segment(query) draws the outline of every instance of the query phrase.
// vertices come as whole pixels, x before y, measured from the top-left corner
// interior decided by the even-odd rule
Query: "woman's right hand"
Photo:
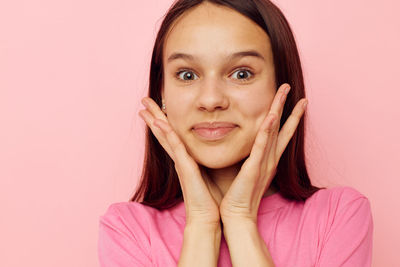
[[[219,205],[222,199],[222,195],[219,189],[207,175],[206,173],[187,152],[186,147],[172,128],[169,123],[165,115],[154,100],[148,97],[144,97],[142,102],[146,109],[139,112],[139,114],[151,130],[154,135],[175,163],[175,168],[178,175],[183,195],[186,212],[186,224],[197,223],[215,225],[220,225],[220,220]]]

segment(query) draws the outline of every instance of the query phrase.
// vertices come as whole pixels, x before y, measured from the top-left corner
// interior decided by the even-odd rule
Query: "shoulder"
[[[371,229],[373,225],[370,202],[367,197],[354,188],[346,186],[338,186],[326,189],[321,189],[307,199],[304,206],[307,213],[312,218],[320,222],[325,220],[325,227],[343,224],[353,224],[353,229],[367,223]]]
[[[331,188],[319,190],[307,200],[309,206],[314,219],[316,223],[317,234],[320,245],[318,251],[317,261],[319,266],[370,266],[372,250],[373,221],[369,199],[357,190],[347,186],[339,186]]]
[[[99,218],[100,227],[103,229],[108,229],[114,232],[116,231],[127,236],[144,241],[148,239],[150,229],[151,225],[150,223],[154,213],[154,208],[146,206],[138,202],[117,202],[109,205],[104,214],[102,214]]]
[[[138,202],[117,202],[109,205],[104,214],[100,215],[100,221],[104,223],[105,222],[110,222],[122,224],[123,223],[130,226],[134,226],[138,224],[148,224],[149,218],[154,214],[155,210],[154,208],[144,205]]]
[[[315,193],[306,200],[306,205],[322,206],[325,207],[329,206],[333,208],[336,207],[344,207],[349,205],[353,205],[356,203],[364,203],[369,204],[369,199],[364,195],[357,190],[351,187],[347,186],[337,186],[331,188],[321,189]]]
[[[150,225],[149,225],[151,210],[152,209],[136,202],[117,202],[109,205],[105,212],[99,218],[99,228],[98,247],[99,259],[102,266],[150,266],[151,258]]]
[[[134,202],[131,201],[127,202],[121,202],[111,203],[106,210],[106,211],[102,217],[113,216],[118,216],[133,215],[138,212],[141,213],[151,213],[153,208],[149,207],[138,202]]]
[[[119,244],[115,247],[122,247],[134,250],[138,249],[141,251],[141,255],[149,255],[151,246],[150,241],[150,232],[151,224],[150,226],[152,208],[137,202],[117,202],[109,205],[105,212],[99,216],[99,241],[100,247],[107,246],[107,251],[112,244]]]

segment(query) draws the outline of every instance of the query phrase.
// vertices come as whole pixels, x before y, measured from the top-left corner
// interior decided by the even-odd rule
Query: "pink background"
[[[81,267],[97,266],[97,244],[98,218],[112,202],[129,200],[140,174],[143,148],[144,124],[137,113],[141,107],[140,100],[147,90],[148,69],[152,46],[162,16],[173,1],[167,0],[133,1],[29,0],[0,1],[0,200],[1,206],[0,229],[0,266]],[[287,17],[295,33],[302,59],[309,102],[308,113],[310,119],[306,141],[310,174],[315,184],[324,186],[345,185],[354,187],[370,199],[374,220],[374,241],[373,266],[400,266],[398,255],[400,235],[399,222],[400,201],[399,197],[399,122],[400,112],[398,107],[400,67],[399,2],[394,0],[370,1],[276,0],[277,4]]]

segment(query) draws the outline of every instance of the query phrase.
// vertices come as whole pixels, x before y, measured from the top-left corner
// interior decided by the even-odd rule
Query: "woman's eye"
[[[178,80],[187,81],[196,80],[194,79],[198,78],[196,74],[194,72],[187,70],[182,70],[177,72],[176,73],[176,77]],[[245,81],[249,80],[253,75],[254,74],[250,71],[246,69],[240,69],[236,71],[235,71],[233,75],[234,77],[236,73],[237,78],[234,78],[240,80]]]
[[[250,79],[251,76],[252,78],[253,73],[250,71],[246,69],[241,69],[234,72],[235,75],[237,72],[237,76],[238,78],[237,79],[246,81]]]
[[[182,70],[184,71],[179,71],[175,74],[179,77],[177,78],[181,80],[188,81],[193,80],[196,75],[191,71]]]

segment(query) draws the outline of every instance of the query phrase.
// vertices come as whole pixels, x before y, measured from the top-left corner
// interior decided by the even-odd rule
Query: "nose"
[[[211,78],[204,81],[201,87],[200,85],[199,92],[197,98],[196,104],[198,109],[205,111],[212,112],[219,109],[223,110],[229,107],[229,100],[226,94],[223,82]]]

